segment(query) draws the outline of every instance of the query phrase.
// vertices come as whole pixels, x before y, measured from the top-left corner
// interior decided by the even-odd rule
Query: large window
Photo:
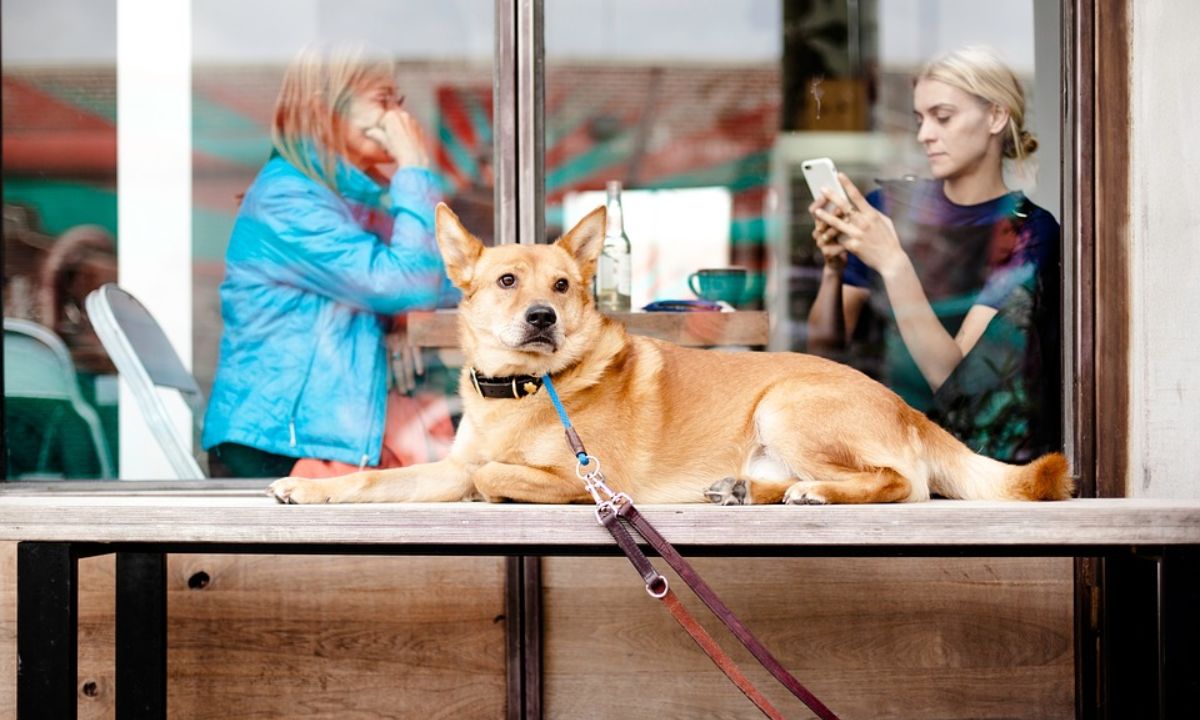
[[[304,48],[362,44],[364,53],[391,61],[401,105],[423,129],[430,152],[428,164],[435,174],[438,195],[450,203],[481,239],[492,242],[493,190],[493,11],[488,0],[461,0],[443,3],[317,0],[281,18],[278,3],[223,1],[192,4],[192,101],[193,155],[192,193],[194,358],[196,375],[203,389],[211,388],[218,365],[222,327],[220,282],[227,276],[226,257],[240,204],[271,151],[271,121],[288,63]],[[386,341],[389,346],[389,408],[427,406],[437,397],[438,412],[444,420],[443,401],[454,405],[457,377],[434,351],[417,363],[402,344],[403,321],[393,317]],[[427,428],[419,422],[403,431],[409,437],[422,435]],[[407,457],[427,457],[425,447]]]
[[[101,284],[118,281],[152,312],[206,396],[212,390],[224,325],[219,287],[227,275],[226,254],[247,190],[272,155],[271,124],[287,66],[305,48],[361,44],[365,55],[389,61],[403,107],[423,130],[436,193],[450,202],[479,237],[491,242],[493,206],[493,89],[494,7],[488,0],[437,3],[353,1],[286,4],[264,0],[164,3],[124,0],[104,2],[15,0],[3,3],[4,313],[6,321],[5,428],[8,479],[160,478],[173,476],[132,396],[119,393],[116,372],[83,311],[85,296]],[[414,377],[412,359],[393,344],[389,383],[406,374],[401,393],[453,396],[455,380],[433,356]],[[206,470],[206,458],[197,441],[205,418],[193,415],[169,390],[160,398]],[[404,331],[401,319],[390,319],[389,338]],[[55,359],[60,344],[68,357]]]
[[[115,1],[42,3],[20,0],[3,4],[3,193],[4,215],[5,418],[6,478],[92,478],[114,473],[118,446],[117,391],[114,369],[84,315],[84,299],[89,290],[117,279],[117,54]]]
[[[633,246],[633,307],[664,299],[695,299],[688,277],[700,268],[744,267],[750,281],[736,307],[770,311],[772,350],[820,352],[862,369],[932,416],[977,450],[1006,459],[1024,459],[1060,446],[1061,280],[1060,138],[1061,50],[1059,8],[1029,1],[870,0],[842,2],[548,2],[545,11],[545,219],[551,236],[603,200],[608,180],[624,184],[625,225]],[[841,278],[847,337],[831,342],[820,327],[819,292],[829,286],[802,167],[806,160],[829,157],[890,220],[923,296],[909,297],[886,285],[871,253],[851,257]],[[1014,126],[1001,130],[981,126],[994,103],[1006,104]],[[916,87],[913,78],[948,53],[956,53]],[[1025,157],[1002,157],[1008,133]],[[932,348],[961,354],[961,362],[928,357]],[[915,314],[931,320],[918,328],[905,321]],[[987,155],[988,138],[996,138],[999,155]]]
[[[687,278],[700,268],[745,267],[747,290],[724,309],[769,314],[771,350],[823,352],[875,375],[982,451],[1017,459],[1033,451],[1018,440],[1035,432],[1029,418],[1040,412],[1042,443],[1061,444],[1059,359],[1065,356],[1058,299],[1062,245],[1038,269],[1034,313],[988,279],[996,270],[1014,269],[994,256],[1005,250],[966,220],[964,247],[946,249],[924,223],[897,222],[898,232],[947,337],[956,338],[976,304],[989,315],[961,365],[931,381],[907,342],[888,290],[868,265],[840,278],[856,310],[848,336],[829,346],[814,338],[814,308],[825,275],[801,164],[827,156],[866,194],[883,189],[939,187],[914,115],[914,76],[933,58],[966,46],[988,46],[1015,75],[1024,97],[1023,128],[1038,139],[1038,150],[1027,162],[1003,162],[1003,190],[1023,193],[1001,207],[1018,237],[1032,211],[1061,225],[1061,8],[1032,0],[875,0],[688,2],[684,0],[520,3],[480,0],[440,3],[315,0],[288,6],[255,0],[168,3],[11,0],[3,4],[5,317],[38,324],[62,342],[69,356],[71,397],[27,393],[39,361],[5,352],[7,478],[98,477],[105,469],[126,478],[170,476],[131,398],[118,392],[114,369],[89,326],[82,299],[99,284],[119,280],[157,316],[206,395],[212,390],[224,331],[221,284],[228,276],[227,253],[247,191],[272,153],[270,126],[287,65],[302,48],[317,42],[360,41],[391,63],[404,106],[427,133],[438,190],[471,230],[489,242],[552,238],[603,199],[607,181],[622,182],[626,230],[633,242],[633,308],[664,299],[696,300]],[[452,397],[456,375],[439,369],[454,358],[434,355],[422,362],[424,391]],[[188,436],[203,420],[178,407],[176,420]],[[895,220],[901,194],[871,196]],[[915,109],[934,121],[933,107]]]

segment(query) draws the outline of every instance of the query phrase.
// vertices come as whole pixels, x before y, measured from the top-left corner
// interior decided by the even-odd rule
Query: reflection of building
[[[777,65],[657,64],[603,67],[557,63],[546,74],[546,195],[548,235],[561,233],[562,197],[573,190],[602,190],[606,179],[620,179],[630,188],[726,187],[732,196],[728,263],[747,266],[760,273],[754,296],[761,296],[765,268],[766,204],[771,147],[778,128],[779,74]],[[94,217],[115,219],[115,197],[109,189],[115,178],[115,76],[112,71],[69,69],[5,73],[5,193],[32,192],[48,222],[84,207]],[[192,75],[193,252],[195,373],[205,387],[215,364],[220,329],[216,289],[223,275],[223,255],[240,196],[269,152],[268,122],[282,75],[282,66],[195,67]],[[450,63],[398,63],[398,81],[408,108],[422,119],[435,139],[437,165],[446,181],[447,196],[471,228],[483,236],[490,225],[491,191],[485,160],[493,147],[490,74],[473,66]],[[45,170],[47,162],[67,183],[54,194],[34,183],[22,184],[22,174]],[[52,130],[56,152],[47,159],[31,151]]]
[[[654,190],[627,190],[622,193],[623,226],[631,240],[631,302],[634,310],[656,300],[690,299],[695,296],[688,283],[689,275],[701,268],[725,267],[730,264],[731,193],[724,187],[697,187]],[[606,202],[605,191],[567,192],[562,202],[565,227],[571,227],[588,213]]]
[[[718,186],[726,188],[733,199],[729,230],[730,248],[726,264],[744,265],[759,273],[752,293],[761,297],[770,148],[778,129],[779,71],[776,64],[737,65],[725,63],[577,65],[558,62],[548,68],[546,79],[546,180],[547,234],[562,230],[561,200],[568,191],[602,190],[606,179],[620,179],[628,189],[688,188]]]
[[[5,275],[5,315],[35,320],[55,330],[72,350],[77,364],[87,370],[106,371],[112,368],[81,313],[85,294],[103,282],[115,281],[116,196],[114,191],[116,172],[115,74],[110,70],[45,70],[6,72],[3,77],[3,140]]]

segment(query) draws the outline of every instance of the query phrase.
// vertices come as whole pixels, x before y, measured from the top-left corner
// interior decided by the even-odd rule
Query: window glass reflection
[[[492,224],[492,5],[477,1],[430,5],[421,3],[317,2],[283,19],[267,4],[217,3],[194,6],[195,245],[197,374],[211,394],[200,444],[209,451],[210,473],[229,476],[334,475],[363,467],[408,464],[440,458],[451,435],[456,376],[433,352],[408,347],[405,312],[453,306],[457,295],[446,283],[433,235],[433,205],[444,198],[468,219],[474,232],[490,241]],[[430,352],[429,360],[415,364],[412,352]]]
[[[169,34],[191,36],[191,138],[191,183],[178,191],[191,197],[191,237],[165,228],[154,241],[172,246],[191,267],[190,294],[140,297],[155,317],[167,319],[167,334],[191,340],[179,346],[206,396],[212,393],[223,329],[220,285],[227,277],[230,240],[254,180],[273,154],[271,128],[287,65],[305,46],[358,42],[388,66],[394,98],[420,132],[430,200],[447,199],[476,233],[489,242],[492,235],[493,3],[481,0],[438,3],[312,2],[296,3],[214,0],[193,5]],[[91,329],[82,301],[93,288],[117,280],[120,225],[146,228],[168,213],[161,208],[127,205],[119,226],[117,214],[117,2],[15,0],[3,3],[5,317],[38,323],[65,345],[71,365],[64,371],[99,421],[93,423],[66,398],[23,397],[16,387],[20,368],[6,368],[6,419],[10,478],[87,478],[101,475],[99,436],[117,474],[150,478],[153,469],[119,466],[118,395],[115,370]],[[400,387],[411,405],[413,457],[438,451],[439,421],[455,418],[453,353],[414,348],[406,342],[404,316],[371,319],[387,331],[371,352],[385,364],[384,385],[361,388],[364,408],[391,407],[393,399],[382,403],[384,386]],[[129,256],[120,277],[141,287],[189,287],[189,277]],[[124,46],[153,47],[138,40],[165,31],[150,22],[130,22]],[[162,112],[172,116],[187,111],[172,89],[162,94]],[[394,208],[380,206],[363,224],[391,222]],[[364,177],[386,191],[388,172]],[[395,234],[372,225],[385,249]],[[353,463],[380,456],[377,450],[354,454]],[[194,416],[198,455],[203,418]]]
[[[16,0],[0,5],[3,31],[3,199],[4,227],[5,402],[6,476],[10,479],[94,478],[116,473],[117,402],[114,370],[84,313],[84,300],[89,291],[117,277],[116,127],[116,1],[43,3],[30,0]]]
[[[1059,8],[1022,0],[983,3],[930,0],[847,0],[839,2],[556,2],[546,7],[546,213],[551,235],[602,201],[605,181],[620,180],[625,187],[625,226],[633,244],[633,305],[698,297],[686,279],[698,269],[747,267],[752,282],[736,308],[771,312],[771,349],[826,353],[879,379],[980,451],[1005,459],[1021,459],[1060,446],[1059,360],[1061,356],[1058,108]],[[801,165],[828,157],[859,193],[856,222],[895,225],[895,234],[852,239],[817,218]],[[959,82],[942,75],[914,88],[914,80],[933,59],[967,47],[981,48]],[[893,261],[907,266],[905,292],[888,287]],[[818,298],[831,303],[845,296],[845,313],[821,310]],[[935,82],[958,96],[931,97]],[[1001,115],[1015,121],[987,126]]]

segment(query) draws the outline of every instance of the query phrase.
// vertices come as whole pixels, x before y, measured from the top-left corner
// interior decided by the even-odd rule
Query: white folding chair
[[[101,478],[113,478],[112,463],[104,440],[99,417],[94,408],[84,400],[79,388],[76,367],[64,342],[51,330],[35,322],[5,317],[4,322],[4,374],[5,396],[10,397],[33,398],[65,401],[87,426],[90,440],[96,454]],[[44,466],[49,448],[50,428],[46,428],[47,432],[39,453],[39,468]]]
[[[186,369],[160,326],[149,312],[137,299],[114,284],[108,283],[93,291],[86,299],[86,309],[93,327],[120,374],[128,383],[151,430],[179,479],[203,479],[205,475],[190,450],[190,444],[178,433],[156,388],[170,388],[178,391],[198,419],[204,412],[204,398],[192,374]]]

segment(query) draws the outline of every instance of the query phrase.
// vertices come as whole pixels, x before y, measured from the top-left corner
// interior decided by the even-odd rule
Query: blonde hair
[[[925,65],[914,80],[914,85],[921,80],[935,80],[967,92],[986,104],[1007,110],[1009,119],[1002,141],[1002,157],[1022,161],[1038,149],[1038,140],[1024,127],[1025,115],[1025,97],[1020,81],[994,50],[983,46],[969,46],[942,55]]]
[[[273,148],[285,159],[312,179],[336,190],[336,158],[345,151],[342,140],[335,128],[335,118],[346,111],[353,96],[380,81],[392,82],[396,72],[390,60],[370,55],[364,43],[340,43],[308,46],[301,51],[287,68],[275,107],[271,133]]]

